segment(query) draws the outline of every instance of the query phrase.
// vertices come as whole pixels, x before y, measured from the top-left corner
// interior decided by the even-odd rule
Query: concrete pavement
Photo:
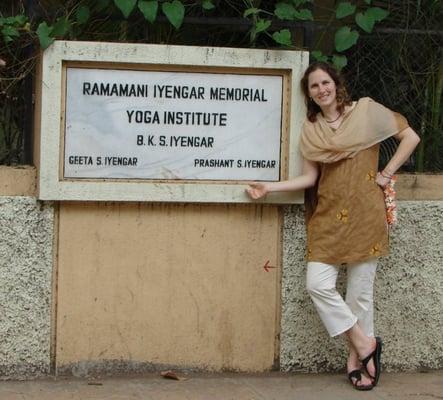
[[[166,379],[156,374],[132,377],[96,378],[92,379],[64,378],[56,378],[28,381],[0,381],[0,400],[147,400],[287,400],[291,399],[310,400],[349,400],[353,399],[376,400],[392,399],[399,400],[428,400],[443,399],[443,371],[430,371],[425,373],[383,373],[379,386],[368,392],[358,392],[351,387],[343,374],[295,374],[273,373],[252,375],[238,374],[196,374],[180,375],[187,379],[179,381]]]

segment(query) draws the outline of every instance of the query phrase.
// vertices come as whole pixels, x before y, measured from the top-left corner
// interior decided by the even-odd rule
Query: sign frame
[[[247,181],[133,179],[63,178],[66,92],[66,71],[68,67],[125,70],[188,72],[227,73],[253,75],[275,75],[283,77],[280,171],[280,180],[288,179],[299,174],[301,168],[298,150],[298,138],[305,115],[305,108],[299,84],[303,73],[308,64],[309,56],[307,52],[292,51],[158,45],[117,43],[56,41],[41,55],[37,77],[34,159],[38,170],[37,191],[39,200],[74,201],[135,201],[168,202],[233,203],[248,203],[253,202],[245,192]],[[271,193],[259,203],[286,204],[302,202],[302,192],[289,193]]]

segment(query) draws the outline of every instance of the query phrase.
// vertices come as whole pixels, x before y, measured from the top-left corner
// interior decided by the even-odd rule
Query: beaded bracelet
[[[387,222],[389,227],[393,227],[397,222],[397,215],[396,196],[396,192],[394,188],[397,178],[394,174],[387,185],[383,189],[385,199],[386,213]]]

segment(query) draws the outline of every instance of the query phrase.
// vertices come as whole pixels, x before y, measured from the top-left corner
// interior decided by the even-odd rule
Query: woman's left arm
[[[394,136],[400,143],[396,151],[388,163],[383,170],[377,174],[376,182],[382,187],[386,186],[389,182],[391,178],[395,173],[403,164],[410,156],[420,141],[419,137],[412,128],[408,127],[400,132]]]

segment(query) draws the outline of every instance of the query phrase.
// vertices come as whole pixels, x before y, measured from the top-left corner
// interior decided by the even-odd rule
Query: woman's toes
[[[358,385],[365,386],[371,385],[373,383],[371,379],[366,376],[367,375],[362,374],[362,378]]]

